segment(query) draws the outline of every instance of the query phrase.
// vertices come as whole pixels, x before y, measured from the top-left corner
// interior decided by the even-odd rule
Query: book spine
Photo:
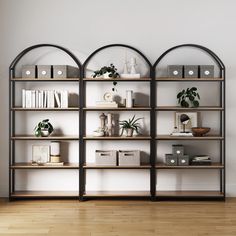
[[[36,95],[35,96],[36,102],[35,107],[38,108],[39,108],[39,92],[40,91],[36,90]]]
[[[26,90],[24,89],[22,89],[22,108],[26,108],[26,93],[25,95]]]
[[[26,100],[25,101],[26,104],[25,105],[26,108],[31,108],[31,90],[26,90],[25,93]]]
[[[61,106],[60,98],[59,97],[59,93],[56,91],[54,91],[55,98],[57,106],[58,107],[60,108]]]

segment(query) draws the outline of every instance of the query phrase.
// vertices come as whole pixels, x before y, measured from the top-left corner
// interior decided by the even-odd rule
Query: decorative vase
[[[126,90],[126,107],[128,108],[132,108],[133,106],[133,91],[131,90]]]
[[[131,128],[127,128],[126,131],[126,136],[128,137],[132,137],[133,135],[133,131],[135,130]]]

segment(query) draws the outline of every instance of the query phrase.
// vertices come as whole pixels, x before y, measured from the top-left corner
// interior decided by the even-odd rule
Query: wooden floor
[[[9,202],[5,200],[0,200],[0,235],[9,236],[15,235],[30,236],[41,236],[45,235],[56,236],[118,236],[151,236],[155,235],[176,236],[197,236],[201,235],[205,236],[209,235],[220,236],[236,235],[236,199],[231,198],[224,202],[160,202],[138,201],[101,201],[101,200],[81,202],[74,200],[21,201]]]

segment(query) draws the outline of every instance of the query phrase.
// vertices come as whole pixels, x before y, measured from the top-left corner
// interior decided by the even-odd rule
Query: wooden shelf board
[[[30,135],[17,135],[10,138],[13,140],[79,140],[79,137],[77,136],[57,136],[41,137],[37,137]]]
[[[82,139],[87,140],[149,140],[152,138],[149,136],[132,136],[134,137],[118,136],[110,137],[108,136],[102,137],[86,136]]]
[[[85,169],[149,169],[152,167],[149,165],[133,166],[107,166],[97,165],[92,163],[88,163],[82,167]]]
[[[10,196],[14,198],[25,198],[42,197],[54,198],[57,197],[78,197],[79,193],[76,191],[16,191],[12,193],[11,194]]]
[[[146,191],[88,191],[83,195],[86,197],[148,197],[150,196],[150,192]]]
[[[149,107],[134,107],[130,108],[122,107],[115,108],[103,107],[85,107],[87,108],[83,108],[83,110],[88,111],[103,111],[107,110],[116,111],[149,111],[152,109]]]
[[[223,107],[213,106],[204,106],[196,108],[185,108],[177,106],[158,106],[157,108],[156,106],[156,110],[163,111],[221,111],[225,109]]]
[[[157,163],[156,165],[156,169],[223,169],[224,167],[225,166],[219,163],[213,163],[210,165],[196,165],[180,166],[169,166],[163,163]]]
[[[159,197],[192,197],[222,197],[225,195],[222,192],[218,191],[197,191],[193,190],[195,191],[158,191],[157,190],[156,195],[157,199]]]
[[[151,78],[146,78],[146,77],[144,78],[113,78],[115,79],[111,78],[113,79],[96,78],[83,78],[84,81],[90,81],[99,82],[97,81],[104,82],[120,81],[141,81],[139,82],[147,81],[151,81]]]
[[[157,135],[156,138],[156,140],[223,140],[223,137],[222,136],[212,135],[204,136],[200,137],[190,136],[192,137],[179,136],[163,135]]]
[[[158,77],[160,78],[156,78],[156,81],[180,81],[184,82],[191,81],[209,81],[213,82],[218,81],[224,81],[224,79],[222,78],[176,78],[162,77]]]
[[[79,111],[79,107],[75,107],[61,108],[26,108],[18,107],[14,107],[10,109],[13,111]]]
[[[30,163],[16,163],[10,166],[11,169],[77,169],[79,168],[79,164],[73,163],[66,163],[62,166],[54,165],[55,166],[43,165],[33,165]]]
[[[10,80],[15,81],[22,82],[27,81],[36,82],[45,81],[49,81],[53,82],[56,81],[60,81],[65,82],[72,81],[76,82],[75,81],[79,82],[80,79],[78,78],[13,78]]]

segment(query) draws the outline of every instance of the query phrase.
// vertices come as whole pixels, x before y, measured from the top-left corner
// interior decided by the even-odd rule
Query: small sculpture
[[[140,74],[138,73],[137,72],[136,68],[137,66],[136,59],[135,57],[131,57],[130,60],[129,64],[130,66],[130,70],[128,70],[128,62],[126,58],[125,56],[125,58],[124,69],[122,75],[121,73],[121,78],[140,78]]]

